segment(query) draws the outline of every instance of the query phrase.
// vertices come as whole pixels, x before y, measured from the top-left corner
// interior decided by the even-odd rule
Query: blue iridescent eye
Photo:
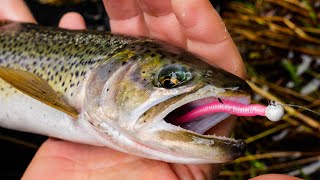
[[[161,69],[161,70],[158,74],[158,86],[164,88],[169,89],[177,87],[183,84],[192,79],[192,73],[189,71],[184,67],[178,64],[170,64]]]

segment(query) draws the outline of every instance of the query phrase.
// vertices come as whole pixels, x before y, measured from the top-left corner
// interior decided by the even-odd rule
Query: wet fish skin
[[[0,25],[0,67],[22,70],[36,75],[45,80],[62,99],[79,113],[79,118],[75,121],[67,114],[52,108],[18,91],[6,82],[0,79],[0,104],[3,108],[0,112],[0,126],[52,136],[67,140],[96,145],[108,146],[126,152],[150,158],[173,162],[193,163],[220,162],[230,161],[243,153],[245,146],[244,142],[211,136],[203,136],[168,123],[160,118],[180,104],[212,96],[239,99],[248,104],[251,94],[251,90],[243,80],[220,69],[210,66],[204,62],[200,61],[198,57],[183,50],[159,41],[146,38],[139,38],[94,31],[74,31],[43,27],[32,24],[6,23]],[[169,89],[159,87],[158,76],[162,69],[173,66],[184,67],[193,75],[192,79],[175,88]]]
[[[54,28],[45,28],[31,24],[9,23],[0,27],[0,40],[1,44],[0,55],[0,65],[4,66],[28,71],[38,75],[44,79],[61,95],[70,103],[73,95],[85,77],[89,70],[90,70],[116,53],[116,49],[121,48],[121,46],[138,41],[142,42],[145,40],[125,37],[120,35],[115,37],[109,33],[92,31],[90,35],[85,31],[71,32],[67,30],[63,30],[55,31]],[[117,65],[113,65],[113,68],[118,68],[123,63],[119,61]]]

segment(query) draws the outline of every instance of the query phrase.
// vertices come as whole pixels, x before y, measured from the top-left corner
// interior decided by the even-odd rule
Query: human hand
[[[105,0],[104,3],[110,17],[111,28],[113,32],[126,34],[147,36],[160,39],[182,47],[205,58],[207,62],[221,67],[243,78],[245,74],[244,67],[237,49],[226,30],[224,25],[221,19],[207,0],[171,0],[153,1],[143,0],[139,1],[131,0]],[[178,179],[210,179],[218,170],[212,165],[193,165],[175,164],[146,159],[126,154],[104,147],[98,147],[80,144],[54,139],[49,139],[40,148],[24,174],[23,179]],[[36,22],[22,0],[3,0],[0,9],[0,19],[9,19],[17,21],[32,22]],[[67,13],[61,20],[59,24],[60,27],[72,29],[85,29],[85,24],[83,19],[79,14],[73,13]],[[216,134],[224,135],[228,134],[231,128],[230,121],[225,121],[211,130]]]
[[[110,19],[111,30],[117,33],[152,37],[163,40],[184,48],[205,58],[208,63],[219,66],[228,71],[243,78],[245,75],[245,69],[243,63],[235,45],[227,31],[225,26],[219,15],[214,9],[208,0],[164,0],[160,1],[140,0],[103,0]]]

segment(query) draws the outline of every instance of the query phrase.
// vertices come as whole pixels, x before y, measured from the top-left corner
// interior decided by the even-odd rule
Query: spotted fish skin
[[[108,79],[119,67],[123,66],[129,61],[134,59],[118,58],[111,58],[122,54],[123,49],[130,44],[138,43],[133,49],[146,51],[143,44],[153,41],[146,38],[138,38],[121,35],[116,35],[106,32],[92,31],[66,30],[58,28],[48,27],[43,27],[35,24],[6,21],[0,21],[0,67],[6,67],[26,71],[37,75],[42,78],[68,103],[75,108],[81,113],[83,106],[84,95],[81,93],[85,87],[85,80],[90,72],[101,64],[106,64],[105,69],[105,78]],[[76,121],[67,115],[29,97],[12,86],[0,78],[0,126],[13,129],[55,137],[71,141],[95,145],[102,145],[117,148],[105,140],[90,134],[95,134],[95,131],[88,122],[81,117]],[[75,126],[67,131],[63,131],[69,126]],[[39,122],[34,121],[41,119]]]
[[[160,41],[147,38],[119,35],[95,31],[67,30],[56,28],[42,27],[34,24],[11,22],[0,22],[0,126],[8,128],[50,136],[70,141],[101,146],[107,146],[128,153],[149,158],[178,163],[214,163],[227,162],[240,156],[245,150],[243,141],[199,134],[192,130],[169,123],[164,120],[165,116],[175,109],[183,105],[207,98],[226,98],[249,103],[251,94],[250,87],[241,79],[221,69],[211,66],[203,61],[199,57],[179,48]],[[69,106],[75,109],[78,116],[72,116],[70,111],[63,111],[57,107],[57,102],[51,99],[61,99]],[[18,80],[24,79],[23,83],[30,88],[20,87],[13,83]],[[34,83],[38,88],[34,89],[24,82]],[[32,96],[33,91],[41,94],[40,101],[38,96]],[[202,128],[208,128],[205,122],[200,121]],[[56,98],[46,97],[53,94],[57,94]],[[194,128],[198,122],[192,122]],[[23,78],[24,74],[30,78]]]
[[[88,31],[77,31],[61,30],[57,31],[53,28],[46,28],[32,24],[12,23],[3,23],[0,27],[0,66],[10,67],[16,69],[21,69],[38,75],[44,79],[61,95],[69,102],[70,102],[79,86],[84,79],[87,73],[102,62],[107,60],[118,52],[118,50],[129,44],[138,42],[142,43],[148,39],[138,39],[119,35],[115,36],[106,32]],[[112,71],[122,65],[126,59],[124,59],[118,62],[114,62],[110,68]],[[4,91],[4,87],[0,85],[0,90]]]

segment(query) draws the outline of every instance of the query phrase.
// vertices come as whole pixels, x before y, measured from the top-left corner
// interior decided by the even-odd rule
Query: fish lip
[[[161,138],[154,137],[156,140],[148,138],[149,142],[157,140],[163,141],[161,145],[154,147],[153,148],[159,151],[174,155],[176,157],[189,159],[192,163],[221,163],[229,162],[245,154],[246,146],[246,142],[242,139],[237,140],[225,137],[218,136],[212,135],[200,135],[193,132],[185,131],[176,131],[160,130],[157,135]],[[170,146],[177,146],[179,150],[181,146],[183,150],[178,153],[174,150],[172,152],[170,147],[168,152],[168,150],[163,150],[162,147],[163,145]],[[197,160],[193,162],[192,158]],[[179,139],[176,138],[178,135]]]

